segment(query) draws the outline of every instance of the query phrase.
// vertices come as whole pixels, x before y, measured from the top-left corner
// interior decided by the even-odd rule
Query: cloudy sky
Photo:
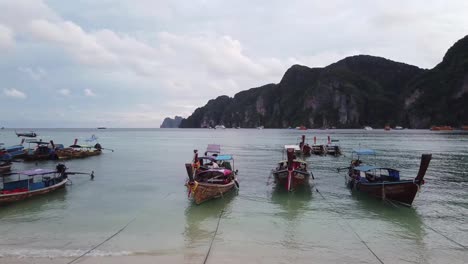
[[[168,1],[146,0],[86,0],[74,1],[52,0],[0,0],[0,111],[0,127],[158,127],[164,117],[177,115],[188,116],[196,107],[204,105],[207,100],[225,94],[231,96],[242,90],[279,81],[287,68],[297,63],[312,67],[324,66],[350,55],[363,54],[376,55],[426,68],[432,68],[441,60],[446,50],[457,40],[468,34],[468,1],[346,1],[275,1],[242,0],[230,1],[212,0]]]

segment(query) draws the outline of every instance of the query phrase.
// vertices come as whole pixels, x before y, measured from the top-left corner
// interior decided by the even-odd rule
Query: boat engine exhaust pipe
[[[423,179],[425,175],[430,162],[432,157],[432,154],[422,154],[421,159],[420,167],[417,175],[415,179],[415,182],[419,184],[421,184],[423,183]]]

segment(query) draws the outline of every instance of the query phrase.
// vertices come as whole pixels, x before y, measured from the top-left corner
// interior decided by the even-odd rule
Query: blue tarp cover
[[[352,151],[358,155],[374,155],[376,154],[374,150],[370,149],[356,149]]]
[[[216,160],[220,161],[231,160],[232,160],[232,156],[230,155],[220,155],[216,157]]]

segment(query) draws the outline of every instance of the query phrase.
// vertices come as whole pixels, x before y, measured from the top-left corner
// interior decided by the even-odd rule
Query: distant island
[[[224,125],[228,127],[241,127],[245,128],[263,126],[267,128],[283,128],[301,126],[312,128],[334,127],[341,128],[361,128],[367,125],[376,127],[393,126],[402,126],[410,128],[428,128],[432,125],[443,125],[460,126],[468,124],[468,35],[457,42],[449,49],[440,63],[432,69],[425,69],[375,56],[361,55],[349,57],[323,68],[311,68],[299,65],[295,65],[288,69],[279,84],[270,84],[237,93],[234,97],[222,96],[208,101],[206,105],[195,110],[191,116],[181,121],[180,128],[188,128],[213,127],[217,125]],[[177,122],[166,118],[161,126],[176,127]]]
[[[168,117],[164,119],[162,125],[161,123],[160,128],[177,128],[179,127],[181,122],[183,119],[183,118],[179,116],[175,116],[173,119]]]

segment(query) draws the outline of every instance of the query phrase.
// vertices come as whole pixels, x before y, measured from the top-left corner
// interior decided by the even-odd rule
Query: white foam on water
[[[69,257],[76,257],[80,256],[88,250],[83,250],[79,249],[75,250],[66,249],[68,250],[54,249],[20,249],[4,248],[0,248],[0,257],[8,257],[31,258],[46,258]],[[100,257],[115,256],[125,256],[133,254],[129,251],[112,252],[106,251],[94,250],[85,256],[96,256]]]

